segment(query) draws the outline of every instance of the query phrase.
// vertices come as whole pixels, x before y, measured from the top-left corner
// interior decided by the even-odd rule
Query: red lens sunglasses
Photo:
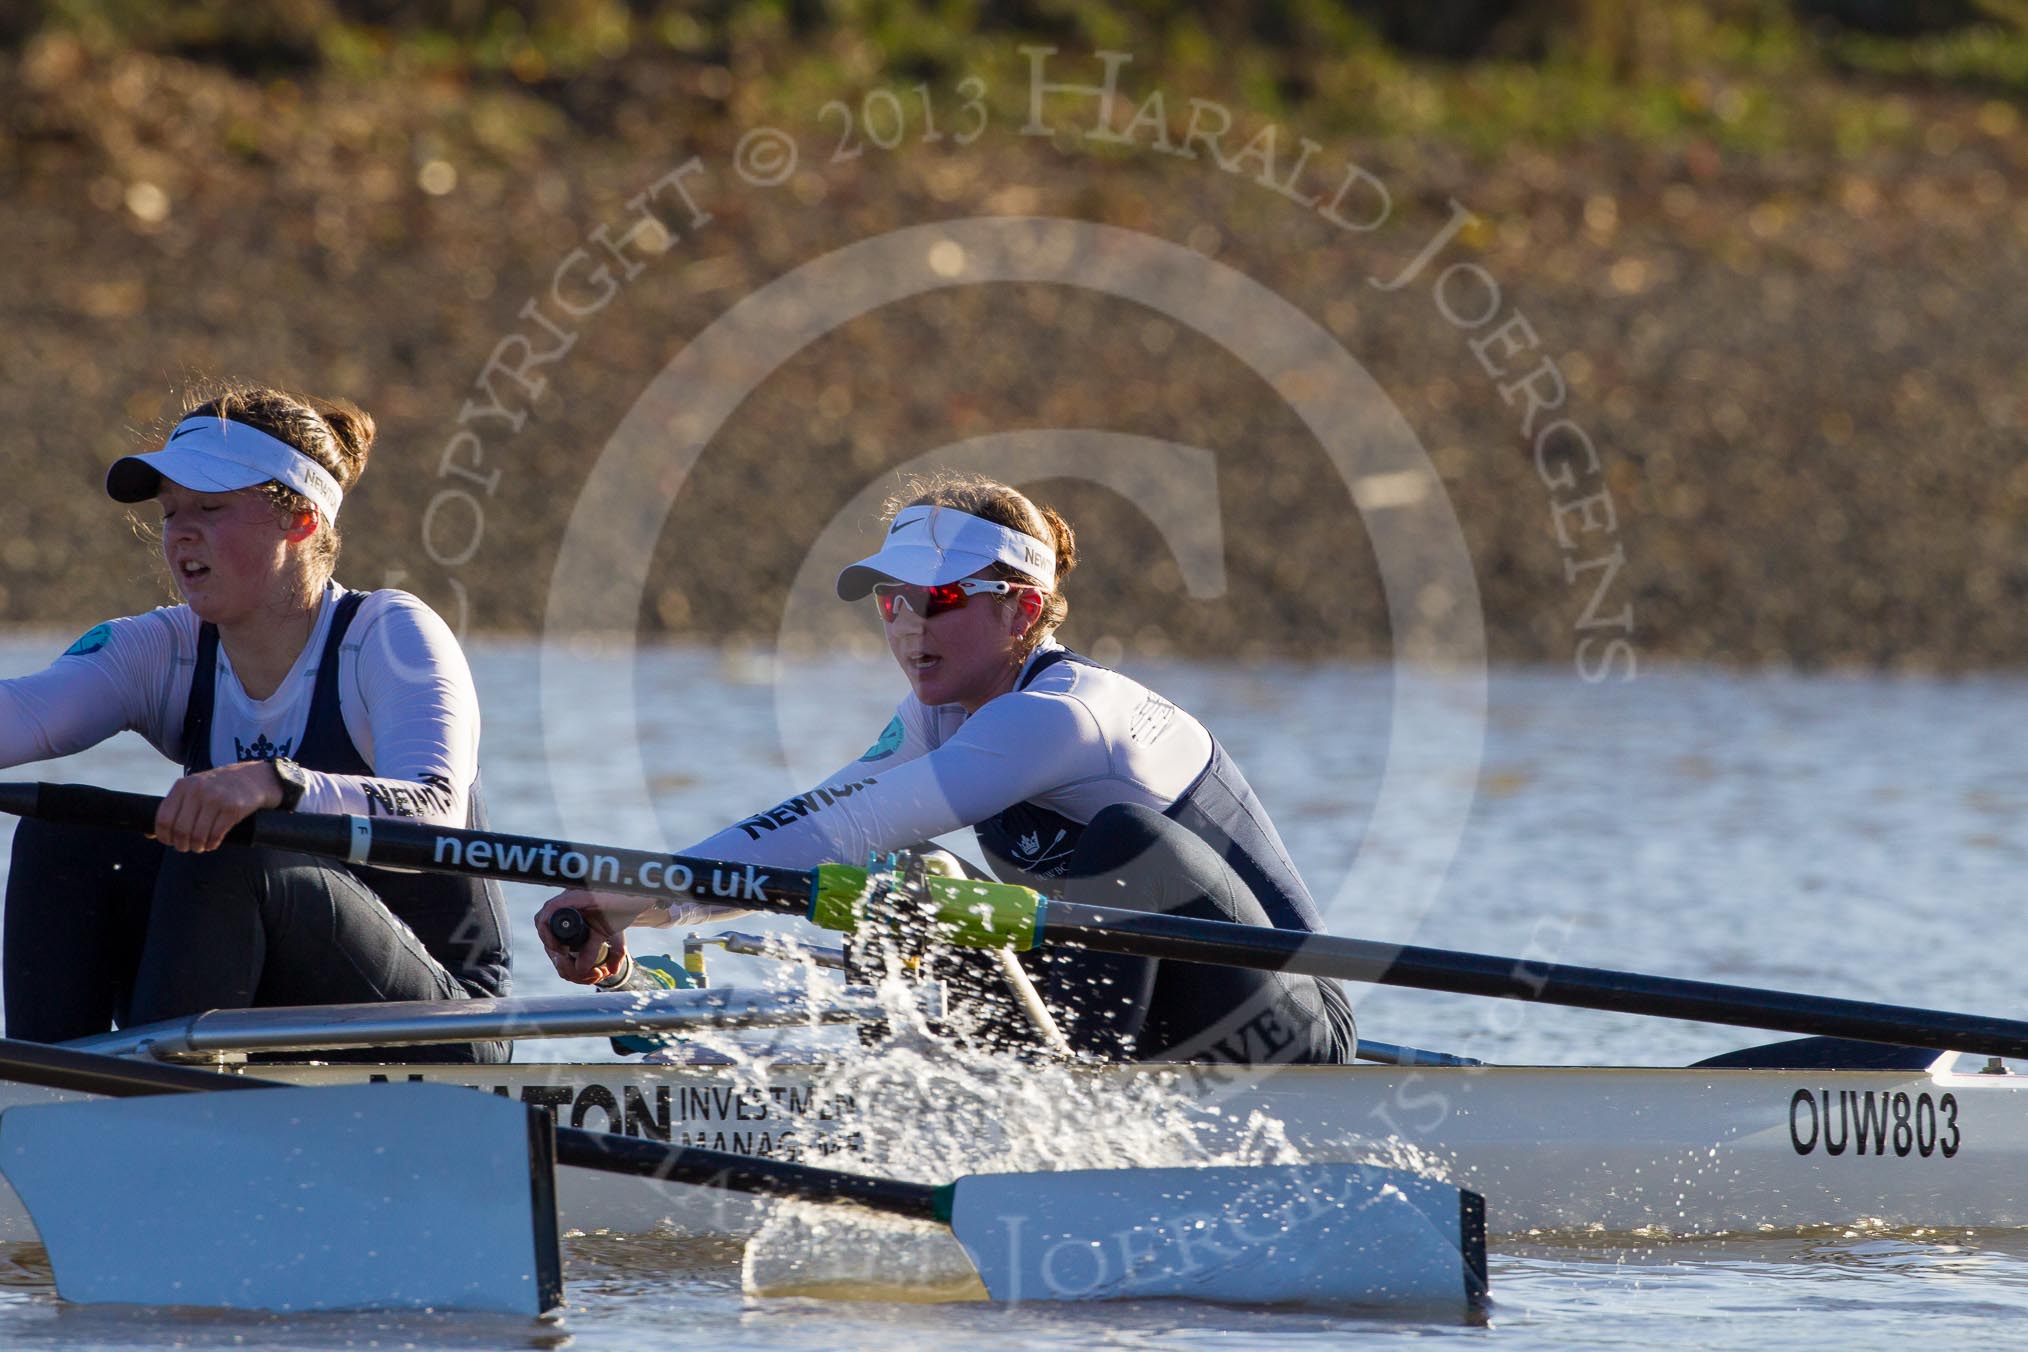
[[[997,580],[967,578],[954,582],[930,586],[899,583],[877,583],[872,590],[884,621],[893,622],[901,604],[921,618],[926,619],[964,607],[971,596],[983,594],[1001,596],[1010,595],[1019,590],[1034,590],[1030,585]]]

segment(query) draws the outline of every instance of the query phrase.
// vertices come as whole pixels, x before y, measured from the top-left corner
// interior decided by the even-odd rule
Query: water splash
[[[817,1073],[818,1094],[855,1102],[866,1151],[850,1163],[855,1171],[939,1184],[970,1174],[1093,1168],[1300,1163],[1280,1123],[1259,1110],[1236,1116],[1186,1093],[1178,1076],[1154,1073],[1122,1078],[1099,1066],[997,1050],[930,1026],[909,981],[892,976],[878,988],[894,1035],[876,1047],[857,1049]],[[786,1203],[773,1208],[745,1251],[742,1280],[749,1294],[924,1300],[984,1299],[985,1293],[962,1250],[945,1227],[839,1208]]]
[[[1443,1178],[1444,1165],[1396,1139],[1363,1137],[1353,1130],[1294,1143],[1286,1127],[1247,1092],[1254,1074],[1233,1066],[1207,1078],[1186,1068],[1138,1067],[1127,1073],[1108,1063],[1060,1058],[995,1040],[990,1021],[965,1000],[931,1012],[914,971],[885,952],[875,959],[886,974],[875,987],[887,1034],[876,1045],[862,1045],[844,1029],[747,1030],[694,1033],[670,1059],[707,1064],[759,1099],[793,1082],[818,1103],[843,1106],[850,1123],[826,1145],[850,1147],[833,1154],[805,1138],[804,1162],[937,1185],[971,1174],[1090,1169],[1283,1165],[1322,1161],[1368,1163]],[[947,1229],[841,1206],[770,1203],[742,1258],[742,1285],[748,1294],[942,1301],[985,1298],[971,1264]],[[838,982],[835,974],[806,961],[771,968],[763,979],[771,989],[802,988],[815,1007]]]

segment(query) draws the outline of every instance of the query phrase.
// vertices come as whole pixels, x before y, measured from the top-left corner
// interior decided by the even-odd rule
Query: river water
[[[1250,772],[1338,933],[2008,1015],[2020,1012],[2010,944],[2023,886],[2028,773],[2007,730],[2028,721],[2028,681],[1662,671],[1625,685],[1587,686],[1565,671],[1496,671],[1480,732],[1470,682],[1445,687],[1437,720],[1389,732],[1395,685],[1387,668],[1151,662],[1130,669],[1206,720]],[[339,1316],[295,1320],[63,1307],[35,1249],[0,1250],[0,1347],[539,1347],[894,1348],[1309,1347],[1416,1337],[1520,1347],[1779,1346],[2028,1341],[2028,1238],[2008,1233],[1828,1231],[1733,1240],[1611,1240],[1495,1245],[1491,1324],[1461,1328],[1170,1304],[1049,1308],[772,1298],[744,1294],[737,1246],[653,1238],[576,1237],[567,1249],[568,1312],[539,1324],[455,1316]],[[535,646],[493,641],[472,650],[487,714],[483,763],[497,827],[676,849],[858,754],[884,727],[900,682],[872,660],[781,669],[757,657],[688,649],[577,655],[542,702]],[[1362,1035],[1509,1062],[1669,1066],[1763,1039],[1741,1030],[1377,988],[1353,988]],[[170,768],[130,736],[18,775],[160,791]],[[560,988],[526,925],[517,929],[517,980],[524,994]],[[0,636],[0,672],[31,670],[61,639]],[[1469,803],[1461,835],[1399,828]],[[606,1057],[604,1043],[549,1044],[522,1059]],[[533,911],[540,893],[510,887],[516,918]],[[751,968],[728,958],[713,981],[738,980]],[[612,680],[630,670],[638,714]]]

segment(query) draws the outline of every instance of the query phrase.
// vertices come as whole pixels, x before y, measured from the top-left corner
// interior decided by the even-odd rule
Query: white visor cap
[[[110,467],[105,485],[110,497],[129,504],[157,497],[163,478],[197,492],[229,492],[273,481],[286,485],[313,503],[328,523],[336,520],[343,496],[339,483],[328,471],[292,446],[253,427],[220,417],[208,415],[184,419],[174,430],[160,451],[121,458]]]
[[[939,585],[968,577],[996,563],[1004,563],[1046,589],[1055,588],[1056,562],[1054,549],[1036,537],[949,507],[915,504],[896,513],[880,551],[843,569],[835,586],[840,598],[851,602],[866,597],[877,582],[896,581],[923,586]]]

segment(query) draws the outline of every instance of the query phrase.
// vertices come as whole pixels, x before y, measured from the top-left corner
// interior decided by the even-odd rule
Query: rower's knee
[[[1088,824],[1068,864],[1065,895],[1078,902],[1252,924],[1269,924],[1266,914],[1214,848],[1185,827],[1153,809],[1133,804],[1115,804],[1102,809]]]
[[[256,850],[241,846],[228,846],[205,852],[171,851],[166,855],[158,878],[157,897],[186,897],[196,904],[209,906],[257,904],[263,887],[262,872],[255,863]]]
[[[155,907],[190,906],[214,916],[227,915],[261,919],[266,924],[277,920],[286,906],[294,870],[320,873],[332,866],[308,856],[249,846],[227,846],[204,852],[167,851],[155,888]]]
[[[1092,877],[1172,865],[1178,845],[1176,832],[1194,843],[1196,838],[1159,813],[1141,805],[1122,803],[1103,807],[1087,824],[1066,866],[1070,877]]]

